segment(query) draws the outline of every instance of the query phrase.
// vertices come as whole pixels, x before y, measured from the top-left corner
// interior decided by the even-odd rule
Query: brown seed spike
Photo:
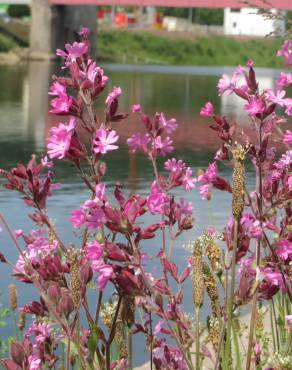
[[[25,312],[21,311],[20,310],[19,315],[18,323],[17,325],[20,330],[23,330],[25,326],[26,320],[26,316]]]
[[[81,288],[80,273],[78,256],[76,254],[72,257],[71,262],[70,274],[71,276],[71,287],[72,299],[74,303],[75,308],[80,308],[81,294],[80,295]]]
[[[234,161],[233,180],[233,192],[232,207],[232,211],[234,218],[239,219],[244,209],[244,205],[245,183],[245,169],[244,167],[245,151],[242,145],[238,144],[233,152]]]
[[[17,289],[15,284],[11,284],[8,286],[9,300],[10,308],[14,311],[16,310],[17,306]]]
[[[203,267],[202,252],[202,248],[201,244],[199,240],[198,240],[194,243],[193,252],[193,265],[192,278],[193,286],[192,284],[193,290],[193,298],[195,305],[199,307],[202,305],[204,296],[204,288],[205,288],[204,284]]]
[[[205,261],[203,264],[204,282],[208,295],[211,301],[212,313],[215,318],[219,318],[221,313],[219,295],[216,280],[209,266]]]
[[[121,312],[121,317],[122,321],[127,323],[128,326],[132,326],[135,322],[135,298],[136,297],[127,295],[128,296],[123,297],[122,301]]]

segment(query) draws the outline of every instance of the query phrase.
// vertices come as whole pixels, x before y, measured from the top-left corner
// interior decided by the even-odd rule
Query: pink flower
[[[151,140],[149,134],[142,135],[141,133],[136,133],[138,134],[133,134],[128,140],[127,138],[127,143],[131,152],[133,152],[133,153],[140,149],[144,150],[145,151],[147,150],[147,146]]]
[[[248,103],[244,105],[244,108],[246,111],[251,117],[255,117],[256,115],[261,114],[265,111],[265,105],[262,99],[252,96],[251,98],[250,96]]]
[[[70,220],[72,223],[74,228],[78,228],[84,225],[86,218],[84,210],[78,209],[71,213]]]
[[[50,113],[58,114],[63,113],[69,113],[70,111],[70,109],[73,103],[73,99],[69,96],[67,94],[63,94],[56,98],[52,100],[51,99],[51,104],[52,108],[50,111]]]
[[[286,93],[284,90],[280,90],[276,91],[276,95],[271,89],[267,89],[269,90],[266,90],[265,95],[267,100],[282,107],[286,104],[285,103],[284,97]]]
[[[292,64],[292,40],[285,40],[281,48],[277,53],[277,56],[279,56],[283,57],[285,62],[286,66],[291,66]]]
[[[211,102],[207,102],[203,108],[201,109],[200,114],[202,116],[207,116],[205,117],[212,116],[214,113],[214,108]]]
[[[44,342],[48,339],[49,339],[53,329],[52,326],[52,325],[45,323],[39,323],[35,321],[30,325],[30,326],[26,332],[26,333],[27,336],[31,335],[35,335],[36,342],[39,344],[43,343]]]
[[[291,166],[292,162],[292,150],[288,150],[283,154],[282,155],[279,161],[274,164],[275,167],[279,170],[285,170]]]
[[[260,344],[257,342],[256,342],[254,346],[254,351],[256,356],[260,356],[261,354],[262,353]]]
[[[66,49],[68,53],[68,57],[72,59],[73,60],[80,58],[84,55],[88,53],[88,44],[84,42],[79,42],[81,43],[75,42],[72,43],[74,44],[68,44],[70,43],[65,44],[65,49]]]
[[[47,156],[45,156],[41,158],[41,162],[44,167],[46,167],[50,168],[54,166],[54,163],[51,161],[49,161]]]
[[[76,122],[75,118],[71,118],[68,125],[62,124],[64,123],[59,123],[58,127],[53,127],[50,131],[51,135],[48,142],[47,146],[48,150],[48,154],[50,158],[56,158],[61,159],[65,158],[69,150],[71,142],[72,137],[76,126]]]
[[[288,177],[287,182],[287,186],[288,184],[289,191],[292,190],[292,175]]]
[[[183,186],[185,190],[190,190],[194,188],[195,186],[196,179],[194,178],[192,178],[192,171],[190,167],[189,166],[186,170],[182,180]]]
[[[167,171],[174,172],[181,172],[185,167],[185,163],[181,160],[177,160],[174,158],[167,160],[164,165],[164,167]]]
[[[254,61],[252,59],[248,59],[246,63],[247,67],[252,68],[254,65]]]
[[[268,267],[261,269],[261,273],[262,272],[264,276],[264,280],[269,284],[269,287],[270,289],[274,287],[280,288],[283,291],[285,291],[285,284],[283,280],[282,274],[280,272],[276,271],[269,267]],[[266,292],[262,292],[263,294]]]
[[[173,142],[173,140],[168,137],[167,137],[163,140],[160,135],[154,139],[154,146],[156,150],[157,148],[158,153],[163,156],[167,156],[166,155],[174,150],[174,147],[172,146]]]
[[[156,181],[154,181],[151,186],[151,190],[150,194],[147,199],[147,205],[149,209],[152,214],[164,214],[166,205],[168,204],[169,200],[166,194],[159,189],[157,185]]]
[[[166,129],[164,130],[169,134],[173,133],[176,129],[178,125],[176,119],[173,118],[169,120],[166,120],[164,113],[161,113],[159,116],[159,120],[160,126],[162,129]]]
[[[71,106],[72,108],[73,101],[72,97],[67,95],[66,88],[65,86],[61,84],[57,81],[55,81],[52,85],[49,92],[49,95],[56,96],[51,102],[52,110],[51,108],[50,112],[55,114],[66,113],[70,112]]]
[[[132,112],[135,113],[141,113],[141,105],[139,104],[135,104],[133,105],[132,106]]]
[[[217,176],[218,175],[218,171],[217,167],[216,162],[214,162],[210,164],[203,174],[198,177],[198,181],[204,184],[208,184],[212,182]]]
[[[182,214],[187,215],[192,215],[193,213],[193,207],[192,202],[188,202],[183,198],[181,197],[179,201],[179,206],[181,210]]]
[[[106,202],[105,188],[105,184],[100,183],[96,185],[95,190],[95,194],[96,196],[94,200],[98,205],[102,205],[105,201]]]
[[[210,189],[208,184],[204,184],[206,185],[201,185],[199,188],[199,192],[201,196],[202,199],[204,200],[208,199],[208,198],[210,194]]]
[[[85,249],[86,247],[86,254],[88,259],[91,260],[100,260],[103,254],[103,249],[101,245],[97,241],[94,241],[87,243]]]
[[[98,284],[98,288],[101,290],[104,290],[109,280],[112,278],[113,274],[113,269],[110,265],[94,261],[92,265],[92,267],[94,271],[99,273],[99,275],[97,279]]]
[[[283,239],[277,243],[276,253],[279,258],[284,261],[288,261],[292,260],[292,244],[289,240]]]
[[[117,98],[121,96],[122,92],[122,91],[120,87],[114,87],[112,91],[109,94],[106,99],[106,103],[109,107]]]
[[[291,145],[292,143],[292,132],[290,130],[286,130],[285,134],[284,132],[283,141],[286,145],[287,144]]]
[[[102,227],[106,222],[107,221],[103,209],[99,207],[95,207],[95,208],[90,209],[90,211],[86,217],[86,224],[89,229],[93,229]]]
[[[80,31],[78,33],[79,35],[85,38],[89,38],[88,37],[90,33],[90,30],[86,27],[82,27]]]
[[[260,221],[255,219],[253,215],[249,213],[245,213],[242,217],[240,221],[240,223],[248,237],[257,239],[261,238],[262,234],[262,229],[260,225]]]
[[[119,138],[119,137],[116,132],[116,131],[103,128],[101,128],[96,131],[96,135],[95,138],[93,142],[93,148],[95,153],[98,154],[105,154],[110,151],[112,151],[118,149],[118,145],[112,145],[117,142]]]
[[[66,87],[57,81],[55,81],[51,86],[49,91],[48,94],[54,96],[66,95]]]
[[[21,229],[17,229],[19,230],[15,230],[14,233],[14,234],[16,238],[17,239],[23,235],[23,230]]]
[[[281,72],[278,79],[277,78],[276,84],[278,89],[280,89],[291,85],[292,83],[292,74],[290,73]]]
[[[284,99],[284,104],[286,108],[285,112],[288,116],[292,116],[292,98],[288,98]]]
[[[239,78],[238,73],[234,73],[234,74],[231,79],[225,74],[223,74],[217,85],[218,91],[218,95],[220,96],[224,95],[228,95],[232,94],[235,88],[236,88],[236,84]]]
[[[285,318],[287,324],[291,329],[292,327],[292,315],[286,315]]]
[[[43,366],[42,367],[42,363],[41,359],[34,355],[30,355],[28,358],[28,360],[29,370],[41,370]]]

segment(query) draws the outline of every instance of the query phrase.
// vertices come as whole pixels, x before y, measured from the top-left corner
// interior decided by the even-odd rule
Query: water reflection
[[[217,96],[216,87],[219,75],[224,71],[219,69],[205,70],[206,74],[202,76],[202,69],[198,68],[192,71],[188,68],[177,70],[166,68],[166,73],[156,68],[144,71],[132,68],[128,70],[124,67],[120,70],[115,66],[108,66],[106,71],[110,77],[110,87],[121,86],[124,92],[121,101],[121,110],[129,111],[132,104],[140,102],[144,111],[152,114],[158,111],[164,111],[167,115],[176,117],[180,125],[176,135],[177,156],[191,165],[195,173],[200,168],[205,168],[212,159],[213,154],[218,145],[216,137],[208,128],[208,120],[200,117],[198,113],[206,101],[212,101],[218,112],[231,116],[243,124],[246,117],[240,114],[242,101],[235,98],[221,99]],[[48,107],[48,97],[47,93],[50,82],[50,76],[56,71],[56,66],[48,63],[32,62],[26,65],[9,67],[0,65],[0,74],[2,85],[0,91],[0,114],[1,120],[0,135],[0,168],[11,168],[19,161],[28,162],[31,153],[42,153],[50,127],[63,119],[54,117],[47,113]],[[115,126],[121,137],[121,150],[108,155],[107,160],[108,172],[106,177],[107,187],[111,190],[117,180],[124,185],[126,192],[132,193],[138,191],[145,195],[149,184],[153,177],[151,168],[147,160],[141,154],[129,155],[125,143],[126,139],[139,128],[139,121],[134,117]],[[49,213],[65,242],[72,242],[71,226],[68,217],[69,213],[80,205],[88,196],[78,178],[67,164],[58,164],[56,168],[56,180],[63,183],[63,188],[49,201]],[[185,257],[189,254],[181,245],[186,244],[188,240],[197,236],[208,226],[212,224],[218,229],[222,228],[229,216],[230,194],[215,192],[216,203],[208,205],[199,198],[196,191],[184,194],[187,200],[194,202],[196,223],[194,230],[183,235],[178,241],[175,248],[174,257],[182,270],[185,263]],[[29,219],[24,219],[22,214],[27,214],[30,210],[26,208],[16,194],[0,189],[0,206],[8,221],[16,229],[22,228],[26,233],[33,227]],[[15,261],[17,255],[11,242],[3,231],[0,236],[1,249],[10,260]],[[0,288],[4,293],[4,304],[7,304],[6,286],[11,282],[9,269],[2,265]],[[21,285],[20,305],[35,298],[30,286]],[[260,77],[260,84],[265,87],[272,87],[274,83],[273,74]],[[145,247],[150,256],[155,256],[159,247],[148,240]],[[147,359],[142,342],[138,340],[136,347],[142,355],[138,360],[139,364]],[[186,298],[186,309],[192,310],[191,294]],[[231,174],[228,168],[222,167],[221,170],[227,177]],[[2,330],[4,336],[10,334],[10,326]],[[102,111],[104,96],[98,103],[98,108]],[[252,182],[252,169],[248,168],[249,182]],[[186,289],[190,289],[189,282]]]

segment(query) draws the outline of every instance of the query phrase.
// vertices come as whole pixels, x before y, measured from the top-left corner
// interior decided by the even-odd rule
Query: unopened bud
[[[24,358],[25,356],[24,349],[20,343],[13,341],[12,341],[10,346],[10,350],[11,356],[14,362],[18,364],[18,365],[22,367]]]
[[[72,299],[67,292],[66,294],[63,294],[59,303],[59,311],[68,319],[69,316],[74,309],[74,304]]]
[[[103,177],[106,173],[107,167],[105,162],[99,162],[98,167],[98,172],[99,176]]]
[[[82,282],[86,285],[91,281],[93,276],[93,272],[91,266],[88,264],[83,264],[80,269],[80,278]]]
[[[50,299],[55,303],[57,303],[59,301],[61,294],[61,290],[58,284],[53,284],[48,288],[47,293]]]

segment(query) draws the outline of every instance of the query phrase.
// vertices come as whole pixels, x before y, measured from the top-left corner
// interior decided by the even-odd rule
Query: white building
[[[224,34],[229,35],[265,36],[272,34],[283,35],[285,31],[285,21],[278,19],[266,19],[263,15],[257,14],[257,10],[253,8],[240,8],[242,9],[224,8]],[[273,14],[277,14],[277,10],[272,10]]]

